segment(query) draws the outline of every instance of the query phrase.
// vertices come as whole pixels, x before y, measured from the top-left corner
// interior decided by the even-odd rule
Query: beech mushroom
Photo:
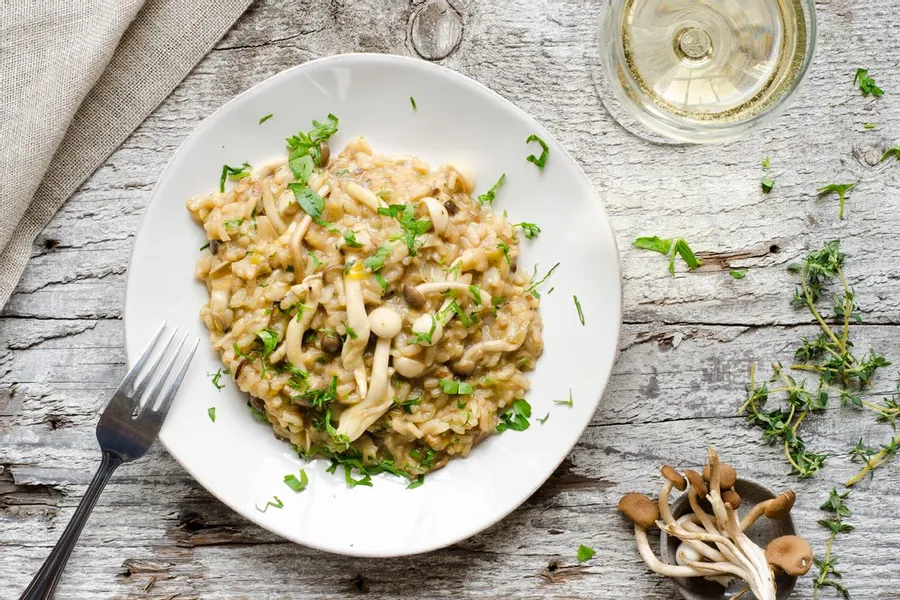
[[[433,228],[436,234],[443,234],[446,230],[449,224],[449,215],[444,205],[434,198],[430,197],[424,197],[421,201],[425,206],[428,211]]]
[[[775,498],[759,503],[745,516],[741,522],[741,529],[746,530],[762,516],[772,519],[779,519],[783,518],[789,514],[796,500],[796,496],[793,491],[787,490]]]
[[[292,231],[290,236],[289,247],[292,256],[295,278],[302,278],[305,271],[306,262],[308,257],[303,244],[303,240],[307,233],[312,222],[312,218],[307,214],[298,222],[292,225]]]
[[[490,308],[492,305],[492,297],[486,292],[476,288],[474,291],[469,284],[458,281],[445,281],[443,282],[436,282],[424,283],[416,286],[416,290],[425,297],[430,294],[445,293],[452,291],[460,292],[468,296],[477,304],[485,308]]]
[[[302,287],[309,287],[303,302],[302,308],[298,308],[298,316],[290,319],[286,328],[284,346],[288,360],[297,368],[305,370],[302,347],[303,337],[310,325],[319,305],[319,298],[322,288],[321,277],[314,277],[307,285],[301,284]]]
[[[368,189],[361,186],[357,182],[350,181],[345,186],[345,190],[352,199],[370,208],[376,214],[379,207],[385,207],[386,205],[375,193]]]
[[[365,399],[347,409],[340,415],[337,432],[353,441],[359,437],[394,404],[389,383],[389,363],[392,340],[400,331],[400,316],[390,308],[386,306],[377,308],[369,317],[371,329],[378,337],[372,363],[372,374]]]
[[[403,295],[404,299],[411,308],[420,309],[424,307],[427,301],[425,297],[416,287],[408,283],[403,285]]]
[[[265,212],[271,223],[279,235],[283,233],[287,230],[287,226],[284,221],[277,207],[272,193],[270,184],[268,179],[262,180],[262,195]]]
[[[411,331],[417,338],[416,343],[426,346],[432,346],[438,343],[443,335],[443,325],[440,318],[431,313],[426,313],[415,320],[411,327]]]
[[[738,509],[741,504],[741,498],[739,494],[733,489],[729,489],[722,492],[722,500],[727,503],[731,505],[734,509]]]
[[[720,463],[720,485],[722,490],[730,489],[734,487],[737,479],[737,475],[734,468],[724,463]],[[709,463],[704,468],[702,473],[704,481],[709,482],[711,470]]]
[[[802,576],[808,573],[813,563],[813,553],[810,544],[802,538],[794,535],[787,535],[772,540],[766,548],[765,554],[767,562],[775,569],[792,576]]]
[[[355,335],[348,335],[343,345],[341,359],[345,369],[354,374],[360,397],[366,399],[368,386],[363,355],[369,339],[370,329],[369,321],[365,307],[361,283],[362,279],[367,276],[361,262],[355,262],[343,279],[347,318],[347,324]]]
[[[524,328],[520,328],[508,339],[504,339],[488,340],[476,343],[467,348],[460,359],[453,367],[454,371],[461,374],[467,371],[470,375],[475,367],[483,358],[488,352],[511,352],[517,350],[524,343],[528,330]]]

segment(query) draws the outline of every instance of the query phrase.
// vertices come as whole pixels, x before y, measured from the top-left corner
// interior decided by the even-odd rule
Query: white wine
[[[692,141],[708,141],[731,136],[750,121],[774,108],[797,87],[809,64],[814,47],[815,25],[813,0],[610,0],[601,35],[601,50],[605,74],[618,99],[648,127],[669,136]]]

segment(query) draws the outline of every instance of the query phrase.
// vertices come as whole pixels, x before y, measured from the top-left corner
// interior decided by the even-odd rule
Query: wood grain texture
[[[510,517],[478,536],[445,550],[410,558],[386,560],[345,559],[290,544],[246,522],[208,494],[158,446],[143,460],[123,467],[103,494],[62,581],[59,598],[338,598],[537,597],[665,600],[677,597],[672,584],[649,573],[637,556],[630,530],[615,511],[616,500],[627,491],[655,492],[658,466],[665,462],[684,468],[702,464],[706,443],[715,443],[724,459],[748,477],[798,491],[797,526],[821,553],[827,536],[815,523],[827,491],[856,472],[843,454],[861,435],[875,443],[889,440],[892,430],[856,408],[834,408],[804,424],[810,447],[836,454],[822,474],[809,482],[790,478],[779,449],[763,445],[737,414],[750,361],[789,360],[792,340],[813,331],[806,314],[789,306],[792,281],[784,266],[827,239],[840,238],[848,254],[847,270],[867,320],[857,333],[859,348],[876,347],[900,363],[900,237],[900,164],[877,162],[884,150],[900,142],[900,20],[892,0],[819,0],[820,44],[807,83],[788,113],[744,141],[713,147],[656,147],[629,136],[608,117],[594,92],[596,0],[328,0],[270,0],[259,2],[63,208],[38,240],[23,280],[0,316],[0,598],[16,598],[60,534],[99,460],[93,431],[98,413],[124,370],[122,314],[125,276],[133,237],[155,182],[174,150],[198,123],[234,95],[288,67],[320,56],[363,51],[430,57],[487,85],[539,119],[571,151],[602,195],[618,235],[624,270],[625,314],[621,356],[599,410],[580,442],[553,478]],[[899,464],[891,464],[852,495],[857,531],[840,538],[835,548],[846,583],[856,599],[900,599]],[[667,277],[664,258],[629,247],[639,235],[682,236],[703,253],[705,265],[696,273]],[[844,221],[838,220],[836,199],[816,197],[815,189],[827,182],[859,180]],[[857,66],[865,66],[888,93],[881,99],[864,98],[850,85]],[[777,185],[770,195],[760,193],[761,159],[769,155]],[[597,549],[596,559],[579,566],[574,553],[581,542]],[[870,394],[874,400],[893,388],[892,373],[877,380]],[[726,274],[731,267],[750,268],[747,278],[737,282]],[[799,584],[797,598],[812,598],[809,578]]]

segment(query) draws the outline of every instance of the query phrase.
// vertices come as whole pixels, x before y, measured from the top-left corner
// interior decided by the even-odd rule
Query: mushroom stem
[[[416,287],[417,291],[424,295],[439,293],[444,293],[451,290],[460,292],[465,294],[475,301],[476,295],[472,290],[470,285],[457,281],[446,281],[442,282],[432,282],[420,284]],[[480,296],[480,306],[484,308],[488,308],[492,306],[492,297],[486,291],[479,291],[478,296]]]
[[[304,251],[303,240],[312,222],[312,218],[307,214],[293,227],[293,231],[290,238],[289,247],[292,255],[295,279],[302,279],[305,269],[307,256]]]
[[[265,212],[271,223],[279,235],[285,232],[287,227],[276,205],[268,179],[262,180],[262,195]]]
[[[393,405],[393,400],[391,395],[388,376],[391,338],[381,337],[377,341],[373,359],[371,384],[364,400],[350,407],[340,415],[337,432],[348,437],[351,442],[358,438]]]
[[[366,276],[363,270],[361,261],[353,264],[350,271],[344,278],[344,288],[347,317],[347,325],[355,332],[355,337],[349,335],[342,348],[342,362],[345,368],[354,374],[360,397],[366,399],[368,388],[365,365],[363,359],[365,348],[369,341],[370,327],[365,307],[361,283],[362,278]]]
[[[658,501],[660,514],[664,523],[671,526],[675,526],[676,522],[672,514],[669,504],[669,497],[672,490],[675,486],[673,482],[667,479],[663,485]],[[717,562],[724,560],[723,555],[704,543],[692,540],[684,542],[690,547],[695,550],[710,561]]]
[[[387,205],[370,190],[363,187],[352,181],[346,184],[345,189],[349,196],[356,201],[370,208],[373,212],[377,212],[378,208]]]
[[[793,506],[796,499],[795,493],[791,490],[787,490],[775,498],[770,499],[755,505],[747,515],[741,520],[741,530],[744,531],[754,524],[761,516],[765,515],[770,518],[782,518],[788,514]]]
[[[635,524],[635,535],[638,549],[641,556],[644,561],[651,570],[658,574],[669,577],[682,577],[687,578],[704,577],[708,575],[715,575],[716,571],[687,566],[670,565],[660,561],[651,550],[646,530]]]
[[[303,336],[310,325],[319,305],[319,298],[322,287],[321,279],[316,278],[309,283],[309,289],[305,299],[308,304],[299,308],[300,313],[296,318],[291,318],[286,329],[284,345],[288,359],[294,366],[302,370],[306,369],[303,358],[302,344]]]

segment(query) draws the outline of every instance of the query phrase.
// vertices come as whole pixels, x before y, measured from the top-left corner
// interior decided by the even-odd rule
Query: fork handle
[[[48,600],[53,597],[55,589],[83,528],[99,497],[114,471],[123,462],[121,458],[109,452],[103,452],[101,463],[76,510],[59,540],[29,585],[21,596],[19,600]]]

